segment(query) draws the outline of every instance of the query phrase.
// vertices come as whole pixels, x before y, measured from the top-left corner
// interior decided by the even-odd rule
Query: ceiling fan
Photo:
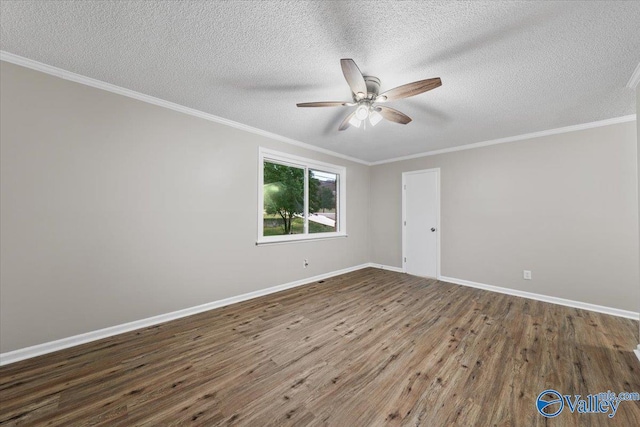
[[[338,129],[342,131],[347,129],[350,125],[359,128],[362,123],[365,128],[367,121],[373,126],[379,123],[383,118],[396,123],[405,124],[409,123],[412,119],[399,111],[389,107],[377,105],[378,104],[414,96],[441,86],[441,78],[435,78],[422,80],[400,86],[379,94],[380,81],[377,77],[369,76],[363,76],[353,59],[341,59],[341,65],[344,76],[352,91],[353,102],[342,102],[338,101],[298,103],[297,107],[324,107],[347,106],[358,106],[355,110],[345,117]]]

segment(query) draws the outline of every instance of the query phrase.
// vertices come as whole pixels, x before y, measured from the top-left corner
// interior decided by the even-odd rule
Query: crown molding
[[[638,63],[638,65],[635,69],[630,78],[626,86],[627,87],[635,90],[640,82],[640,63]]]
[[[523,140],[593,128],[632,121],[636,120],[636,115],[630,115],[536,132],[480,142],[393,158],[371,162],[305,143],[280,135],[178,104],[118,86],[52,66],[8,52],[0,50],[0,60],[28,68],[71,81],[107,91],[190,115],[252,133],[302,148],[339,158],[368,166],[373,166],[424,157],[478,148]],[[640,63],[627,84],[627,87],[635,88],[640,80]]]
[[[636,120],[636,114],[592,122],[574,125],[514,136],[491,140],[474,143],[448,148],[419,153],[390,159],[371,162],[370,165],[373,166],[436,155],[478,148],[536,138],[594,128],[616,124],[634,121]]]
[[[128,89],[52,66],[5,51],[0,51],[0,60],[35,70],[67,80],[104,90],[151,104],[159,106],[190,115],[245,131],[313,151],[365,165],[371,165],[367,161],[322,148],[237,122],[175,103]]]

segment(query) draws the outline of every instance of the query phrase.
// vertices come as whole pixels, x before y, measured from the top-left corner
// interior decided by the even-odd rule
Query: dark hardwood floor
[[[566,408],[557,418],[547,419],[537,413],[534,402],[541,391],[551,388],[566,394],[586,394],[607,391],[640,391],[640,363],[631,350],[638,343],[638,325],[635,321],[369,268],[316,283],[2,367],[0,371],[0,424],[5,425],[218,425],[374,426],[378,425],[465,426],[640,426],[640,402],[622,402],[613,420],[602,414],[572,414]]]

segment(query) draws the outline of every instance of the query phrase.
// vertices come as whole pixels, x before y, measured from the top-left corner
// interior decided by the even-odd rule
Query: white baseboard
[[[386,270],[400,273],[404,273],[403,269],[399,267],[390,266],[376,263],[368,263],[367,266],[370,267]]]
[[[0,354],[0,366],[9,364],[53,352],[131,331],[151,326],[203,312],[228,305],[252,299],[325,279],[376,265],[363,264],[299,280],[236,296],[196,306],[135,321],[73,336],[20,349]]]
[[[640,320],[640,313],[588,303],[555,297],[501,287],[474,282],[466,280],[453,278],[440,275],[439,280],[455,284],[472,287],[495,292],[551,303],[560,305],[592,311],[635,320]]]
[[[634,352],[640,361],[640,343],[637,348],[637,349],[634,350]]]
[[[252,292],[168,313],[102,329],[0,354],[0,366],[5,365],[101,339],[196,314],[217,308],[267,295],[365,268],[371,267],[400,273],[404,273],[402,268],[375,263],[367,263],[355,266],[291,282]],[[559,298],[505,288],[459,279],[442,276],[438,280],[447,282],[546,302],[608,314],[638,320],[640,317],[640,313]],[[640,360],[640,344],[634,351]]]

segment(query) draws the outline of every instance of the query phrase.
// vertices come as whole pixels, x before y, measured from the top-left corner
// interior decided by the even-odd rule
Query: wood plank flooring
[[[640,402],[622,402],[613,420],[602,414],[571,414],[566,408],[557,418],[547,419],[536,413],[535,402],[538,393],[550,387],[566,394],[586,394],[607,391],[640,391],[640,363],[630,350],[638,343],[638,325],[635,321],[419,278],[403,274],[368,268],[327,280],[54,353],[0,368],[0,425],[94,425],[127,426],[139,425],[338,426],[569,426],[640,426]]]

